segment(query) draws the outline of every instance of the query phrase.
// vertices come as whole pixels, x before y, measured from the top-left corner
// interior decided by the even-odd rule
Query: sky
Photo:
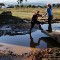
[[[34,3],[32,2],[37,3],[46,3],[44,4],[51,3],[60,3],[60,0],[27,0],[27,3]],[[3,2],[7,4],[17,4],[17,0],[0,0],[0,2]],[[26,3],[26,1],[24,0],[23,3]]]

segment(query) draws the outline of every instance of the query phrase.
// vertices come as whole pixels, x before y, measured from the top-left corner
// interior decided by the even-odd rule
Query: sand
[[[31,52],[29,51],[39,50],[36,48],[37,49],[28,47],[23,46],[15,45],[3,43],[0,43],[0,50],[7,50],[8,52],[8,50],[13,52],[15,54],[22,55],[20,54]]]
[[[23,46],[15,45],[10,44],[0,43],[0,60],[60,60],[60,48],[57,47],[53,48],[48,48],[44,49],[40,48],[41,49],[35,48],[37,49],[28,47]]]
[[[30,53],[31,55],[30,51],[31,52],[39,49],[35,48],[37,49],[28,47],[23,46],[15,45],[3,43],[0,43],[0,60],[29,60],[29,56],[28,58],[29,54]],[[30,58],[30,60],[31,60],[31,59]]]

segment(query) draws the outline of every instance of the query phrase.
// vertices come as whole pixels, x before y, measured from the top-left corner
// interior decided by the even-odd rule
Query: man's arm
[[[45,17],[46,17],[48,9],[46,9],[46,13],[42,16]]]
[[[46,17],[47,13],[45,13],[43,17]]]
[[[42,17],[42,14],[38,14],[38,17]]]

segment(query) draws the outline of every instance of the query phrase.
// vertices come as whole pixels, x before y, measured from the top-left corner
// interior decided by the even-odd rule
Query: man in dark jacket
[[[44,30],[42,29],[40,24],[41,24],[37,19],[39,18],[37,17],[42,17],[42,15],[38,13],[41,11],[37,11],[32,17],[31,26],[30,31],[30,33],[35,24],[38,24],[40,29],[40,30]]]

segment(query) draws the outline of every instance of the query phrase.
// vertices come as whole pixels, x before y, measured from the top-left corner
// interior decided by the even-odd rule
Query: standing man
[[[37,19],[39,18],[37,17],[42,17],[42,15],[38,13],[41,11],[37,11],[32,17],[31,25],[30,32],[31,34],[31,31],[35,24],[38,24],[40,29],[40,30],[44,30],[42,29],[40,24],[41,24]]]
[[[53,18],[53,16],[52,9],[50,4],[47,4],[47,14],[46,12],[45,17],[48,13],[48,25],[49,23],[48,30],[50,32],[52,32],[51,22]]]

